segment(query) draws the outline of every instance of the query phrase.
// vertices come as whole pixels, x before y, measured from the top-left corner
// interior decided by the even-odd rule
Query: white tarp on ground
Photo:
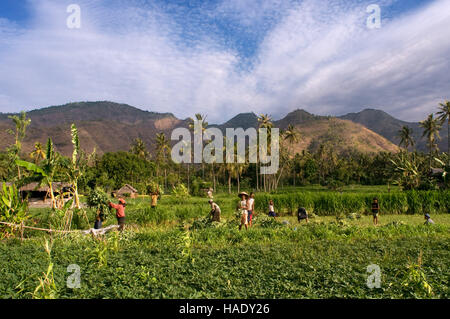
[[[114,229],[116,229],[120,227],[117,225],[112,225],[104,228],[98,229],[96,229],[92,228],[88,230],[82,231],[82,233],[87,235],[89,234],[93,234],[94,236],[101,235],[102,235]]]

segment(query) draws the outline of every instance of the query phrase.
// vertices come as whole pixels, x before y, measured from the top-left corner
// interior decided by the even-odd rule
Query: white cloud
[[[221,39],[208,37],[207,32],[200,30],[196,41],[186,43],[181,35],[183,30],[161,7],[141,8],[130,6],[119,9],[109,7],[101,2],[81,1],[82,15],[82,28],[78,30],[67,29],[65,25],[67,14],[64,6],[53,1],[33,1],[34,18],[29,28],[21,29],[6,20],[0,20],[0,111],[8,112],[66,103],[71,101],[108,100],[126,103],[153,111],[172,112],[182,118],[197,112],[207,114],[210,122],[222,122],[239,112],[253,111],[282,115],[299,106],[318,114],[340,114],[368,107],[380,108],[405,120],[418,120],[435,109],[437,102],[450,97],[450,30],[447,25],[450,15],[450,0],[437,1],[423,10],[391,20],[378,30],[365,29],[366,5],[362,0],[358,5],[349,6],[342,1],[318,1],[306,0],[300,3],[265,0],[259,7],[257,2],[226,2],[217,9],[217,17],[235,15],[242,25],[250,28],[256,26],[251,22],[270,18],[273,11],[283,12],[272,15],[279,20],[265,36],[258,50],[253,68],[247,72],[239,69],[239,53],[227,48]]]

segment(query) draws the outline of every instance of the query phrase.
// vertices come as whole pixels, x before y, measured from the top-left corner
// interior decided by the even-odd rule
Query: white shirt
[[[251,210],[252,212],[253,208],[254,198],[250,198],[248,201],[248,210]]]
[[[269,212],[274,212],[274,208],[273,205],[269,205]]]

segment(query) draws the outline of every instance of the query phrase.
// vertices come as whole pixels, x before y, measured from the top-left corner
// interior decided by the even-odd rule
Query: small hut
[[[23,198],[27,198],[31,201],[46,201],[46,199],[50,198],[49,189],[49,185],[42,185],[39,187],[38,183],[35,182],[22,186],[19,190]],[[71,191],[70,190],[70,184],[61,182],[53,182],[52,185],[54,194],[57,195]]]
[[[125,184],[122,188],[113,192],[116,196],[128,197],[132,198],[136,198],[138,194],[138,191],[130,185],[129,184]]]

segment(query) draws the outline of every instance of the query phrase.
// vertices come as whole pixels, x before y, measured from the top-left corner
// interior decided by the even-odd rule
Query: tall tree
[[[13,158],[13,162],[19,158],[22,147],[22,142],[26,135],[26,130],[27,126],[31,123],[31,119],[28,119],[25,112],[23,111],[18,115],[12,115],[7,117],[12,120],[15,125],[15,133],[11,130],[7,131],[11,134],[15,136],[15,143],[14,147],[9,150]],[[20,167],[17,165],[18,173],[18,177],[20,180],[21,176]]]
[[[446,101],[445,103],[440,103],[439,111],[437,112],[438,118],[441,123],[442,126],[447,119],[447,130],[448,128],[447,137],[447,153],[449,161],[448,165],[450,166],[450,101]]]
[[[163,164],[164,170],[164,174],[165,188],[167,188],[167,161],[168,155],[170,152],[170,144],[164,133],[160,132],[162,133],[157,134],[155,142],[156,142],[156,146],[157,156],[158,162],[162,162]],[[157,164],[158,166],[158,172],[159,170],[159,164]]]
[[[267,114],[260,114],[258,117],[258,124],[259,122],[258,128],[266,128],[267,130],[268,142],[267,146],[269,151],[270,149],[271,133],[271,129],[273,126],[273,124],[271,116]],[[267,191],[267,176],[265,173],[263,176],[263,183],[264,191]],[[257,180],[258,182],[259,170],[258,172],[259,167],[257,162],[256,168]]]
[[[422,137],[426,137],[428,142],[429,154],[429,167],[431,171],[433,153],[438,150],[438,145],[437,147],[436,139],[440,139],[439,133],[441,126],[439,119],[435,118],[433,114],[430,114],[426,120],[420,122],[420,125],[424,130]]]
[[[401,130],[398,133],[400,138],[399,147],[404,146],[407,151],[409,147],[410,146],[414,147],[415,143],[414,139],[412,135],[413,134],[413,130],[407,126],[403,126]]]
[[[298,142],[300,138],[300,134],[296,128],[291,124],[289,124],[286,130],[282,131],[281,134],[283,140],[288,142],[289,144],[289,150],[287,153],[281,154],[280,159],[283,160],[280,171],[278,177],[276,181],[275,187],[278,187],[278,182],[279,184],[284,169],[286,165],[290,165],[292,168],[294,164],[294,159],[293,148],[294,144]],[[295,176],[294,179],[295,181]]]
[[[36,142],[35,145],[35,149],[30,153],[30,157],[33,159],[34,163],[38,164],[40,161],[46,158],[46,154],[41,143],[40,142]]]
[[[203,115],[199,113],[195,114],[195,120],[193,119],[190,120],[189,127],[192,130],[190,131],[194,131],[195,126],[195,122],[196,122],[200,123],[202,135],[206,130],[209,124],[208,123],[206,119],[208,117],[205,115]],[[205,178],[204,173],[204,164],[203,159],[201,164],[202,170],[202,176],[203,180]],[[204,138],[209,139],[208,135]]]
[[[148,152],[145,144],[142,139],[138,138],[136,138],[131,145],[130,150],[131,153],[136,155],[144,159],[147,159],[149,155],[149,152]]]

